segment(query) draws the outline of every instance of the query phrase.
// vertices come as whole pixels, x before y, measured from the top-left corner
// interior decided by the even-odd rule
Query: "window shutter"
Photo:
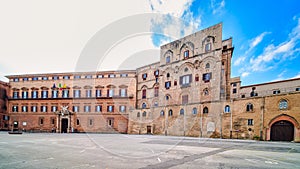
[[[183,81],[183,76],[181,76],[180,79],[180,85],[182,85]]]

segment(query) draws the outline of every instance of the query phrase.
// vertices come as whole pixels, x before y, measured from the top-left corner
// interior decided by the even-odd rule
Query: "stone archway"
[[[277,116],[270,121],[267,128],[266,129],[266,140],[277,141],[300,141],[300,126],[296,119],[291,116],[283,114],[284,115],[281,115]]]
[[[275,123],[271,126],[270,140],[273,141],[293,141],[294,139],[294,125],[292,123],[288,121],[283,120]]]

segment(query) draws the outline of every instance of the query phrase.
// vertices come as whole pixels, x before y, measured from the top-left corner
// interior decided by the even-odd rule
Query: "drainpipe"
[[[265,103],[265,97],[261,98],[264,99],[262,101],[261,114],[261,118],[260,133],[260,140],[263,140],[263,135],[264,121],[264,117]]]

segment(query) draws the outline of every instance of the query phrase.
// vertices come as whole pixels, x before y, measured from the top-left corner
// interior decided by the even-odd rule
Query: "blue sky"
[[[61,72],[72,72],[77,71],[76,66],[80,60],[81,54],[88,42],[103,28],[112,25],[121,19],[138,14],[153,13],[167,14],[167,18],[149,23],[149,32],[160,32],[167,35],[172,34],[174,38],[179,38],[221,22],[223,22],[223,39],[233,37],[234,52],[232,60],[232,77],[240,76],[243,85],[247,85],[300,77],[300,70],[299,66],[300,60],[300,0],[273,1],[269,0],[236,1],[228,0],[120,0],[101,1],[95,0],[86,1],[82,0],[67,0],[61,1],[45,0],[41,1],[35,0],[20,0],[8,1],[2,0],[0,4],[0,18],[1,22],[0,33],[0,80],[7,81],[4,75]],[[134,57],[139,57],[141,64],[147,64],[159,61],[159,46],[168,42],[173,39],[154,35],[142,34],[126,39],[115,46],[106,56],[97,70],[115,70]],[[117,32],[125,32],[124,28],[120,27]],[[135,24],[131,23],[128,27],[133,28]],[[185,22],[177,22],[174,17]],[[107,42],[107,38],[98,44]],[[115,34],[112,30],[107,33]]]
[[[261,1],[257,0],[247,1],[215,0],[194,0],[186,2],[184,10],[178,17],[186,20],[188,17],[188,22],[193,23],[197,26],[193,31],[200,30],[223,21],[223,39],[233,37],[233,44],[235,48],[232,60],[232,77],[240,76],[243,85],[247,85],[287,79],[291,78],[300,77],[300,69],[299,65],[300,61],[300,43],[300,1],[296,0],[276,1],[267,0]],[[158,45],[169,40],[157,36],[153,36],[153,44]],[[152,10],[155,11],[155,6]],[[164,3],[164,1],[159,2]]]

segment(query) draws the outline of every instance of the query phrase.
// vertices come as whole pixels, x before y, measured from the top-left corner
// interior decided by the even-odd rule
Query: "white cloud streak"
[[[225,6],[225,0],[223,0],[219,2],[216,0],[211,0],[211,7],[213,12],[212,12],[214,15],[220,13],[221,13]]]
[[[152,38],[156,38],[156,41],[159,41],[159,44],[154,44],[156,45],[160,45],[163,43],[161,42],[167,43],[170,41],[192,33],[196,31],[199,26],[201,22],[200,16],[196,18],[193,16],[193,12],[189,10],[189,8],[194,0],[179,0],[174,3],[174,1],[170,0],[149,0],[150,5],[153,12],[157,12],[159,13],[166,14],[166,17],[153,20],[153,24],[152,29],[155,32],[160,32],[167,36],[169,35],[173,35],[173,37],[164,38],[155,36]]]
[[[244,54],[245,55],[241,56],[234,61],[234,66],[238,66],[244,62],[249,54],[254,51],[253,50],[253,49],[262,42],[263,38],[268,34],[270,34],[270,32],[264,32],[254,38],[250,40],[249,48],[248,49]]]

